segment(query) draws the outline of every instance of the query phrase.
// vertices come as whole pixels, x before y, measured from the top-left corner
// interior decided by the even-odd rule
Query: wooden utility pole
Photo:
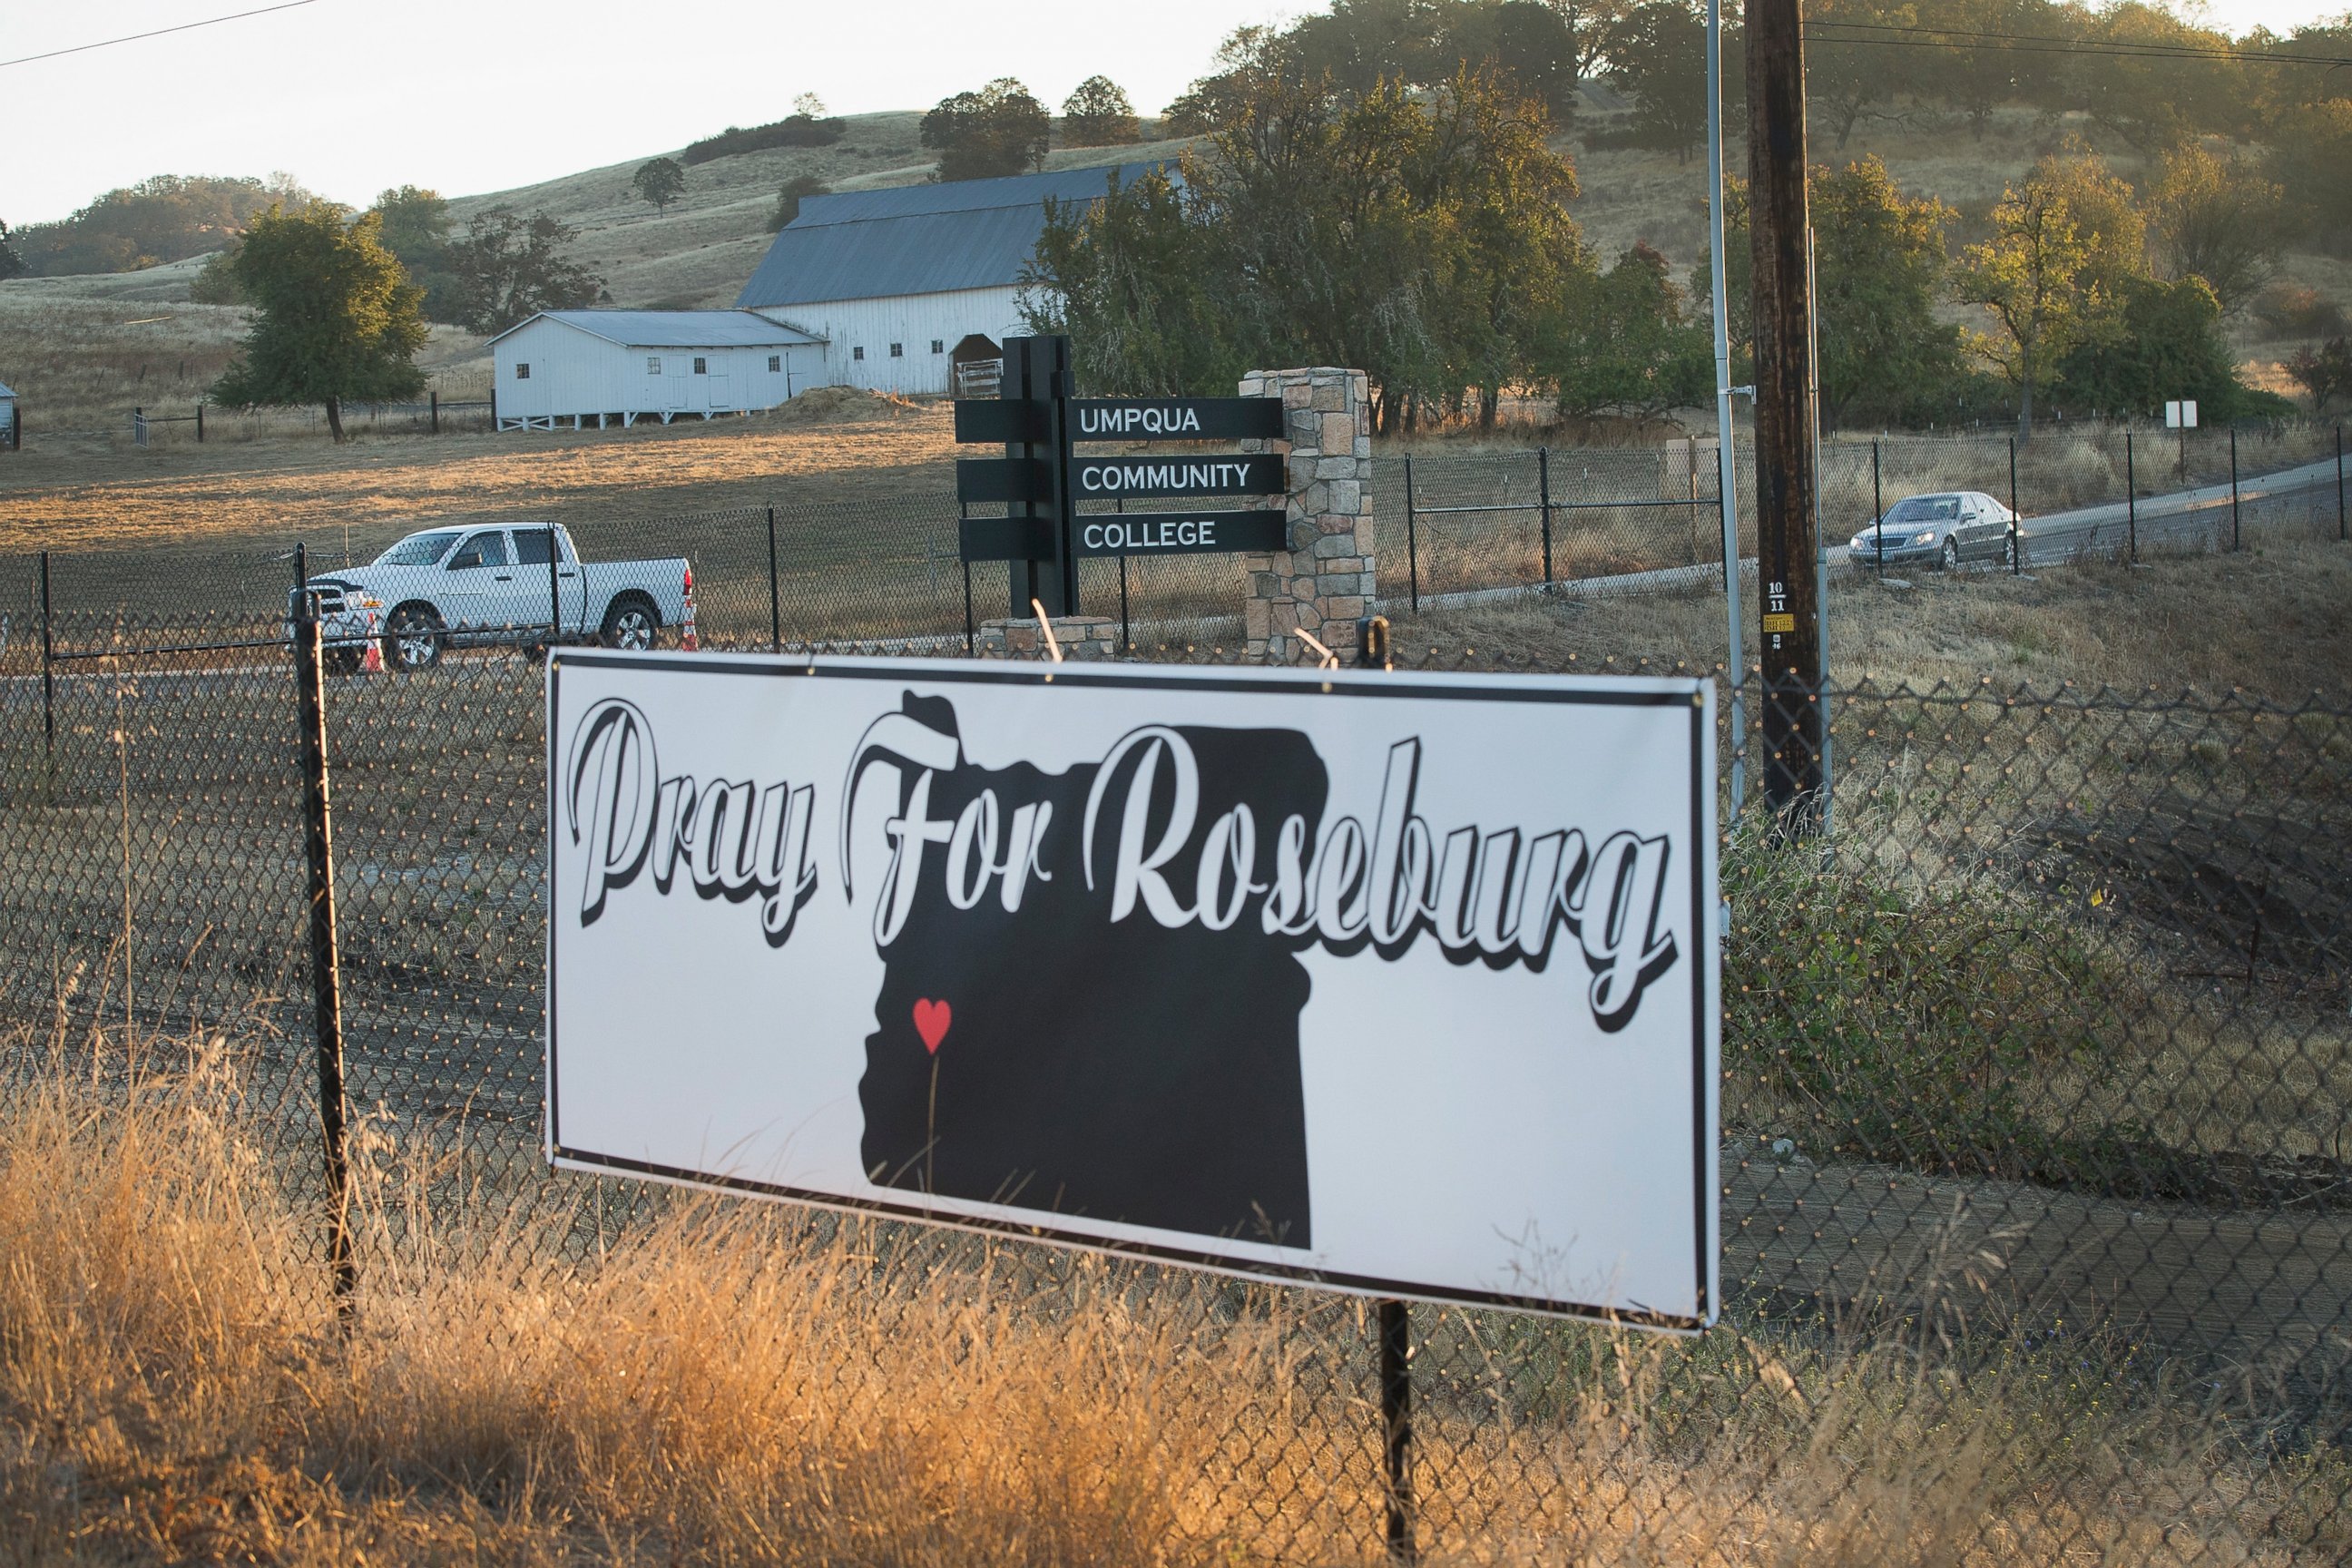
[[[1786,833],[1805,837],[1819,830],[1822,814],[1823,679],[1817,566],[1816,471],[1811,368],[1812,309],[1808,262],[1807,142],[1801,0],[1746,0],[1746,71],[1750,120],[1748,143],[1756,375],[1755,413],[1756,492],[1764,694],[1761,771],[1765,801]]]

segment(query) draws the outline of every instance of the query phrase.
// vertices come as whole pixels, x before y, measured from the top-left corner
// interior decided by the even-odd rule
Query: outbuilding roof
[[[982,180],[909,185],[807,197],[793,223],[782,229],[738,300],[739,306],[757,309],[1014,285],[1018,283],[1044,227],[1045,201],[1076,202],[1100,198],[1114,177],[1124,186],[1161,165],[1140,163]]]
[[[0,397],[13,398],[16,395],[13,390],[4,383],[0,383]]]
[[[539,320],[551,320],[625,347],[709,348],[814,345],[824,341],[798,328],[747,310],[562,310],[542,311],[492,339],[493,343]]]

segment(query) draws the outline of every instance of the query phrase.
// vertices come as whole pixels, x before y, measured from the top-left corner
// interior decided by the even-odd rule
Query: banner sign
[[[549,668],[550,879],[546,1143],[552,1163],[1021,1236],[1380,1296],[1479,1303],[1692,1331],[1717,1315],[1717,896],[1712,687],[1697,680],[637,655],[556,649]]]
[[[1226,552],[1270,553],[1286,549],[1286,513],[1278,508],[1219,511],[1086,514],[1077,519],[1076,553],[1082,556]]]

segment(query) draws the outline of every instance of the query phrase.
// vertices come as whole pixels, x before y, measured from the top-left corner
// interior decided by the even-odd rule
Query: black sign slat
[[[1186,455],[1077,459],[1071,464],[1072,493],[1078,500],[1108,500],[1124,497],[1180,498],[1241,495],[1270,496],[1286,493],[1286,458],[1270,453]]]
[[[956,460],[958,499],[968,505],[1004,502],[1029,503],[1045,496],[1051,480],[1045,462],[1028,458],[964,458]]]
[[[959,444],[1002,444],[1045,440],[1047,429],[1047,408],[1045,404],[1029,400],[1009,399],[981,400],[959,399],[953,403],[954,437]]]
[[[1285,405],[1280,398],[1219,398],[1166,399],[1112,398],[1072,400],[1069,404],[1069,431],[1072,441],[1140,441],[1190,439],[1273,439],[1285,436]],[[959,423],[959,440],[966,439]]]
[[[1081,556],[1169,554],[1224,552],[1271,553],[1286,549],[1286,513],[1277,508],[1213,511],[1087,514],[1075,521],[1076,552]]]
[[[966,518],[960,522],[960,553],[964,562],[1001,561],[1031,561],[1049,559],[1054,555],[1053,529],[1048,520],[1024,517]]]

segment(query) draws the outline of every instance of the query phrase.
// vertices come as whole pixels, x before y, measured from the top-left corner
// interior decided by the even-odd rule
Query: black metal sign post
[[[1011,615],[1027,616],[1033,597],[1055,616],[1078,614],[1076,561],[1082,557],[1276,552],[1286,547],[1285,512],[1278,508],[1128,511],[1129,499],[1269,498],[1286,493],[1286,461],[1276,454],[1150,455],[1077,459],[1076,443],[1276,439],[1285,432],[1281,398],[1076,398],[1072,394],[1067,338],[1008,338],[1002,394],[996,400],[958,400],[954,405],[956,439],[964,444],[1003,443],[1003,458],[958,460],[958,494],[966,514],[959,528],[963,562],[1000,560],[1009,563]],[[1117,502],[1118,512],[1079,512],[1081,501]],[[974,504],[1004,508],[1002,516],[969,516]]]

